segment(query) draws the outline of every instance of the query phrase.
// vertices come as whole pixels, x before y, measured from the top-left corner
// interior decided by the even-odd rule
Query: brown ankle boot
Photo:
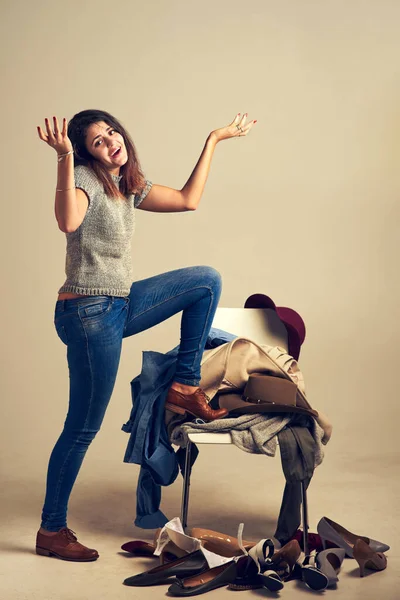
[[[36,541],[36,553],[45,556],[54,556],[63,560],[76,561],[95,561],[99,556],[98,552],[94,549],[87,548],[78,542],[74,532],[66,527],[64,527],[55,534],[51,536],[42,534],[38,530]]]
[[[225,409],[221,409],[213,410],[209,405],[209,399],[202,389],[198,388],[193,394],[184,394],[170,387],[166,400],[165,407],[173,412],[184,415],[187,412],[206,421],[211,421],[222,418],[229,412]]]

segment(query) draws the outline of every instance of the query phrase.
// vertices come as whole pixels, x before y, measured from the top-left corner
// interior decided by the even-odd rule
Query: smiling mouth
[[[117,156],[118,156],[121,151],[121,148],[119,148],[112,154],[111,155],[112,159],[113,158]]]

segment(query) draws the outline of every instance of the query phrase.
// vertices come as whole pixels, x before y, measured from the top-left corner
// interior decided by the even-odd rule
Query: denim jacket
[[[129,420],[122,426],[122,430],[130,434],[123,462],[141,464],[136,494],[137,501],[135,525],[145,529],[163,527],[169,520],[159,509],[161,498],[161,487],[174,483],[179,471],[178,458],[169,440],[165,420],[165,399],[174,378],[179,345],[165,354],[152,351],[143,351],[142,372],[131,381],[131,393],[133,405]],[[236,336],[216,328],[211,328],[207,340],[205,349],[213,348],[233,340]]]

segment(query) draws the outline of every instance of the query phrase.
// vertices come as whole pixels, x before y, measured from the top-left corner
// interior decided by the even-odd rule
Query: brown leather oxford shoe
[[[227,409],[221,409],[213,410],[209,405],[209,398],[201,388],[198,388],[193,394],[184,394],[170,387],[166,400],[165,407],[173,412],[184,415],[187,412],[206,421],[211,421],[223,418],[228,413]]]
[[[96,560],[99,556],[98,552],[94,549],[87,548],[78,542],[76,537],[71,529],[64,527],[57,532],[56,535],[45,535],[38,531],[36,541],[36,553],[45,556],[54,556],[63,560],[87,562]]]

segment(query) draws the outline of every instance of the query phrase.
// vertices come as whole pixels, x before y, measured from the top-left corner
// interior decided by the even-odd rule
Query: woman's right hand
[[[53,116],[53,123],[54,131],[50,128],[49,121],[46,117],[45,122],[47,134],[43,132],[42,128],[39,125],[37,128],[40,139],[56,150],[57,154],[64,154],[73,150],[72,144],[67,134],[67,121],[65,117],[63,120],[63,126],[61,131],[60,131],[57,118]]]

